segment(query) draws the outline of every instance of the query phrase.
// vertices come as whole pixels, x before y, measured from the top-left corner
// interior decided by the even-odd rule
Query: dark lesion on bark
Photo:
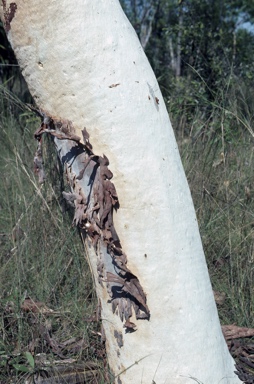
[[[80,137],[76,136],[72,123],[66,120],[53,119],[40,111],[42,119],[42,123],[35,133],[35,137],[40,145],[42,136],[45,132],[61,140],[68,140],[73,142],[71,149],[72,154],[68,157],[66,153],[62,158],[66,166],[70,166],[70,159],[74,159],[77,154],[83,158],[83,165],[78,174],[73,174],[69,182],[71,186],[71,192],[63,192],[64,198],[75,207],[75,211],[73,224],[79,227],[95,250],[97,255],[97,264],[98,280],[101,285],[106,286],[109,296],[108,302],[112,304],[112,311],[118,315],[124,324],[125,332],[134,332],[137,326],[130,319],[134,312],[137,319],[150,319],[150,313],[147,303],[146,296],[138,279],[129,269],[127,265],[127,257],[122,248],[121,243],[114,226],[113,217],[113,212],[120,207],[119,201],[115,187],[112,181],[113,174],[109,169],[109,160],[105,155],[101,156],[97,155],[93,152],[93,148],[89,140],[89,135],[85,127],[82,132],[83,138],[83,143]]]
[[[116,340],[119,347],[120,349],[123,345],[123,337],[122,333],[121,333],[116,330],[114,330],[114,336]]]

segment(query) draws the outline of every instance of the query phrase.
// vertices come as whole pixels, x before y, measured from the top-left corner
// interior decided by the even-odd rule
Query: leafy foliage
[[[181,77],[189,81],[194,81],[202,86],[202,78],[207,86],[205,90],[207,99],[212,101],[224,84],[224,79],[231,75],[240,77],[244,80],[253,79],[254,75],[253,65],[254,41],[254,34],[246,26],[246,21],[253,29],[253,6],[251,2],[231,0],[224,1],[216,0],[184,0],[180,1],[172,0],[162,0],[136,1],[122,0],[121,3],[138,34],[141,38],[141,25],[152,21],[152,30],[149,36],[149,40],[145,48],[148,57],[155,71],[165,95],[169,93],[172,97],[172,87],[178,87],[174,77]]]

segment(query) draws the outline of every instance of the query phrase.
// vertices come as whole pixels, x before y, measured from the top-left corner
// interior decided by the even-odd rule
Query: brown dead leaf
[[[213,292],[216,304],[220,305],[224,304],[226,298],[226,294],[224,292],[220,292],[216,291],[213,290]]]
[[[234,324],[230,324],[232,325],[222,325],[222,332],[226,341],[229,340],[238,338],[242,338],[254,336],[254,328],[240,327],[239,327]]]
[[[46,314],[51,314],[56,313],[55,311],[47,307],[44,302],[35,301],[29,297],[27,297],[21,305],[21,307],[22,311],[27,312],[39,313]]]

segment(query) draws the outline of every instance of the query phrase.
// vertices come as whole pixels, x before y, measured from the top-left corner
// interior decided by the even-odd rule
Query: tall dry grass
[[[78,367],[93,373],[90,383],[103,383],[104,350],[100,336],[100,323],[95,317],[97,306],[91,275],[77,229],[72,226],[72,212],[65,204],[62,197],[62,190],[67,187],[61,173],[61,167],[57,160],[53,144],[50,140],[44,139],[44,156],[47,179],[44,184],[40,185],[33,171],[33,160],[36,144],[33,138],[33,133],[40,123],[36,117],[27,109],[25,104],[4,88],[0,86],[0,172],[1,176],[0,191],[0,354],[0,383],[22,383],[45,368],[46,363],[54,370],[47,375],[60,375],[59,370],[53,368],[57,360],[65,361],[70,375],[74,375]],[[39,360],[43,355],[44,363]]]
[[[254,249],[253,245],[254,235],[254,169],[253,165],[254,143],[254,129],[253,125],[254,107],[254,87],[249,87],[238,79],[225,79],[225,86],[212,102],[205,98],[202,86],[200,92],[196,88],[195,95],[190,105],[190,96],[193,91],[193,87],[187,87],[186,92],[182,90],[180,104],[179,99],[171,97],[169,107],[182,159],[193,198],[211,279],[214,290],[224,294],[225,298],[224,303],[218,306],[221,322],[227,324],[236,323],[240,326],[254,327],[253,321],[254,299]]]

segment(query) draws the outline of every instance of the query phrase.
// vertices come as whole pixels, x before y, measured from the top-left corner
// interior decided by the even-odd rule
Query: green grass
[[[44,139],[45,161],[47,180],[43,185],[39,185],[33,170],[33,157],[37,145],[32,135],[40,123],[26,108],[27,107],[1,87],[0,92],[0,129],[1,133],[0,150],[0,172],[1,176],[0,197],[0,350],[0,383],[12,382],[15,376],[15,383],[21,383],[42,365],[38,359],[41,354],[55,367],[54,360],[60,360],[59,354],[63,355],[67,361],[66,366],[75,373],[78,363],[94,374],[89,382],[98,383],[103,382],[103,359],[104,349],[100,342],[100,323],[90,321],[96,310],[97,304],[89,268],[77,229],[72,226],[72,213],[65,204],[61,192],[66,187],[61,175],[61,168],[56,158],[51,140]],[[26,297],[30,297],[35,302],[41,302],[55,312],[36,313],[28,312],[21,308]],[[58,356],[47,339],[47,332],[59,347]],[[35,361],[33,366],[26,357],[30,354]],[[68,359],[73,359],[73,363],[68,363]]]
[[[61,192],[69,187],[62,177],[61,167],[57,159],[51,139],[44,138],[44,159],[47,178],[43,186],[39,184],[33,172],[33,158],[36,148],[33,133],[40,123],[19,99],[0,87],[0,170],[1,174],[0,197],[0,306],[1,319],[0,326],[0,383],[19,383],[45,369],[45,360],[50,364],[49,375],[62,376],[67,382],[74,373],[85,367],[90,376],[87,382],[96,383],[105,383],[105,351],[100,342],[100,322],[90,322],[96,311],[97,303],[89,268],[78,232],[72,225],[73,213],[63,200]],[[253,163],[254,151],[252,127],[254,112],[254,89],[236,82],[231,84],[227,81],[221,93],[210,102],[204,98],[202,90],[195,89],[195,103],[192,95],[193,87],[185,83],[183,88],[177,89],[172,94],[168,106],[195,206],[205,253],[214,290],[225,294],[225,301],[218,306],[221,323],[253,327],[254,291],[254,183],[254,170]],[[35,313],[24,311],[25,297],[44,304],[54,312]],[[66,358],[65,373],[56,361]]]
[[[254,88],[248,88],[239,81],[232,84],[225,93],[219,96],[217,102],[209,103],[201,98],[199,99],[189,123],[185,122],[184,129],[176,130],[176,134],[182,159],[191,191],[196,211],[204,249],[214,290],[225,293],[226,297],[224,304],[218,306],[220,318],[223,324],[235,323],[240,326],[254,327],[253,321],[254,299],[254,250],[253,246],[254,234],[254,175],[253,158],[254,152],[252,127],[254,112],[253,98],[254,94]],[[174,127],[181,126],[181,117],[171,113]]]

